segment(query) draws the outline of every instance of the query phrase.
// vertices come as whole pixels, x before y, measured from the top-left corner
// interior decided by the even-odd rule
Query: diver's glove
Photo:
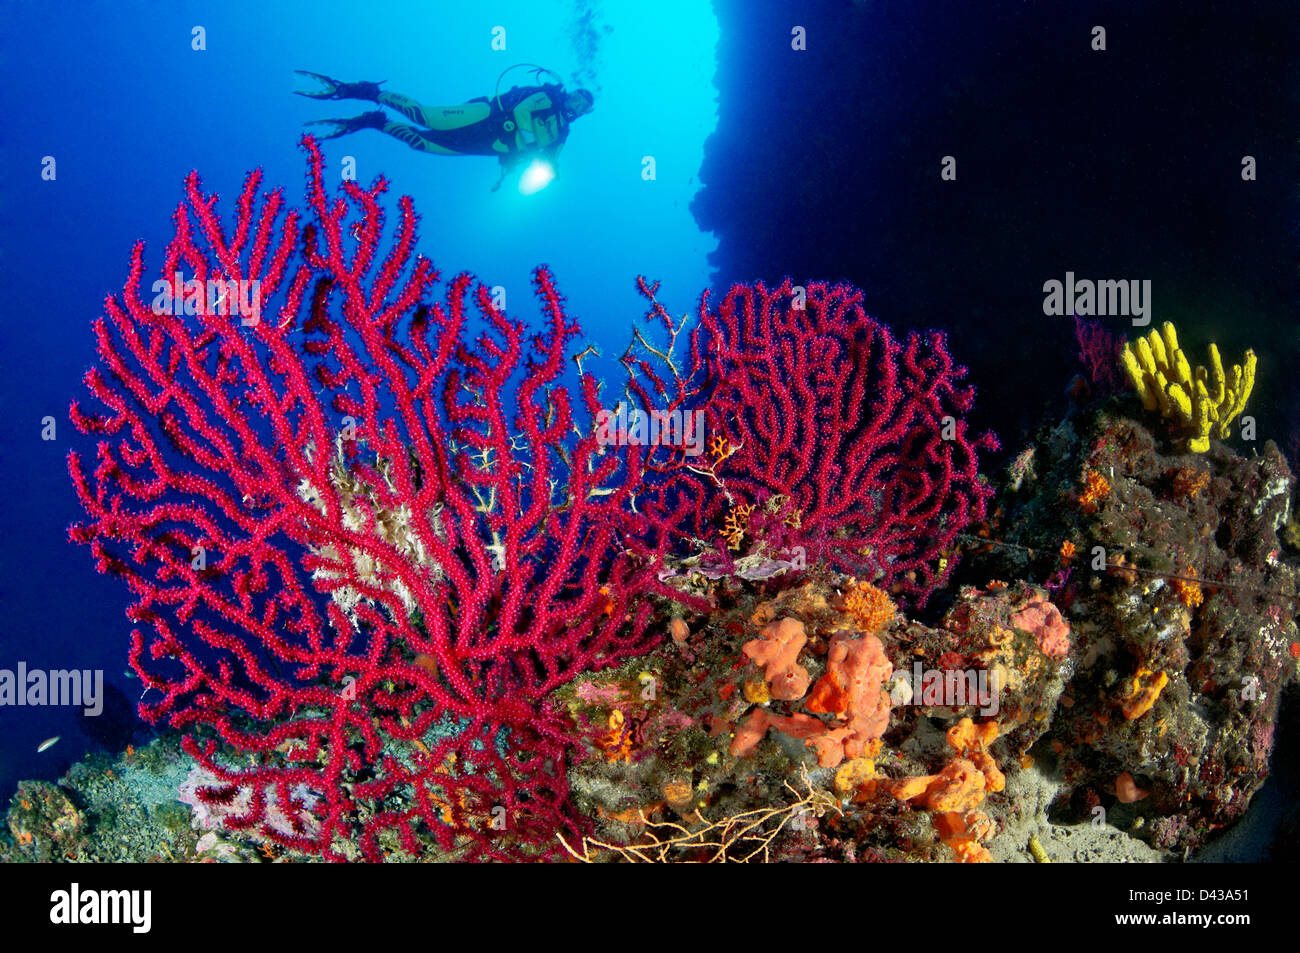
[[[327,119],[308,121],[305,125],[320,124],[329,124],[336,127],[333,131],[319,136],[321,140],[336,138],[346,134],[369,128],[382,129],[388,120],[387,115],[381,110],[375,110],[363,114],[359,116],[345,119]]]
[[[375,82],[363,81],[352,83],[337,81],[326,75],[302,70],[295,70],[297,74],[313,78],[327,88],[313,91],[295,90],[296,94],[319,99],[357,99],[377,101],[381,91],[380,87],[384,81]]]

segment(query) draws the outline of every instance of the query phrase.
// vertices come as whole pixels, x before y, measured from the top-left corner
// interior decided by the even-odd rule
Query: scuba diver
[[[342,82],[322,74],[301,70],[295,72],[319,81],[325,89],[313,91],[295,90],[297,94],[318,99],[356,99],[372,101],[395,110],[418,125],[392,121],[383,110],[373,110],[352,118],[315,120],[308,124],[333,125],[334,129],[320,138],[329,139],[366,129],[377,129],[402,141],[414,149],[438,155],[470,155],[497,156],[502,171],[491,191],[496,191],[509,173],[525,161],[541,157],[553,167],[574,119],[590,112],[595,99],[588,89],[565,90],[557,73],[531,64],[516,64],[500,74],[493,97],[479,97],[455,106],[425,106],[404,95],[380,90],[381,82]],[[530,66],[539,84],[500,91],[501,80],[517,66]],[[557,82],[541,83],[543,73],[549,74]]]

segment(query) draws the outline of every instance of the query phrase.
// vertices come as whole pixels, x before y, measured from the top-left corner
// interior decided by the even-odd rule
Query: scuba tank
[[[504,69],[498,77],[490,102],[492,106],[494,121],[498,122],[505,142],[512,143],[517,128],[513,118],[514,102],[508,110],[501,100],[501,84],[505,77],[514,70],[522,68],[529,69],[534,82],[547,92],[553,103],[553,114],[559,117],[562,129],[568,126],[559,110],[554,104],[557,100],[556,94],[563,91],[563,78],[553,70],[531,63],[518,63]],[[554,83],[541,82],[543,74],[555,79]],[[519,88],[512,86],[511,90]]]
[[[493,101],[497,109],[503,108],[500,99],[500,88],[503,78],[517,68],[530,68],[534,81],[541,85],[547,85],[540,82],[542,74],[547,74],[554,78],[556,86],[562,88],[563,84],[562,76],[548,68],[529,63],[517,63],[505,69],[498,77],[493,96]]]

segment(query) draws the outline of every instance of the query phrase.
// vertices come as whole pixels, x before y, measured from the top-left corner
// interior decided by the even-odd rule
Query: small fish
[[[61,736],[56,735],[41,742],[36,749],[37,753],[42,753],[55,745],[59,741]]]

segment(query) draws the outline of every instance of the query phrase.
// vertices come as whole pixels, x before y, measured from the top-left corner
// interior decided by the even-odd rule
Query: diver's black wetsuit
[[[397,138],[413,148],[431,154],[497,156],[503,170],[494,191],[511,169],[530,157],[541,157],[553,165],[576,117],[591,111],[593,96],[584,88],[569,93],[559,83],[517,87],[491,97],[479,97],[457,105],[428,107],[402,94],[382,91],[380,82],[341,82],[323,74],[298,69],[298,74],[314,78],[325,87],[316,91],[296,90],[297,94],[319,99],[358,99],[372,101],[401,113],[411,123],[395,122],[382,110],[374,110],[352,118],[313,120],[308,124],[334,127],[320,138],[330,139],[367,129],[375,129]]]
[[[523,152],[555,157],[567,136],[569,125],[557,103],[561,100],[560,87],[548,84],[543,86],[513,87],[499,96],[499,102],[481,96],[459,105],[427,107],[401,94],[381,91],[376,101],[395,110],[418,125],[389,121],[376,127],[416,149],[436,154],[495,155],[504,158]]]

